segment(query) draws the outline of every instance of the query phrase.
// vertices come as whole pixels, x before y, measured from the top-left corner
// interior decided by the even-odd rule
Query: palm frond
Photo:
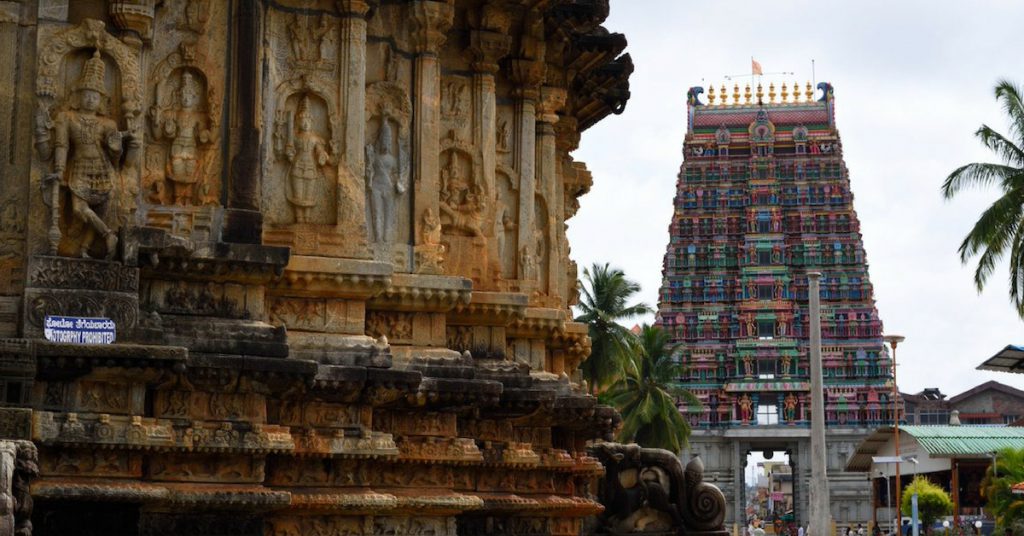
[[[953,171],[945,180],[941,188],[943,196],[947,200],[952,198],[961,191],[969,187],[982,187],[1002,182],[1008,177],[1021,171],[1011,166],[991,163],[971,163],[960,167]]]
[[[975,136],[989,149],[993,151],[1008,164],[1013,165],[1020,166],[1024,165],[1024,150],[1007,137],[984,124],[975,132]]]
[[[1024,144],[1024,99],[1022,99],[1022,89],[1006,79],[1002,79],[997,82],[995,89],[995,97],[1002,105],[1004,112],[1010,119],[1010,133]]]

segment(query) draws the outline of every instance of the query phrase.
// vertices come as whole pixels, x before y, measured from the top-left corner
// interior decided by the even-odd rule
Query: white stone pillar
[[[827,446],[825,438],[824,394],[823,385],[821,345],[820,272],[808,272],[809,286],[810,344],[811,400],[811,435],[810,439],[811,471],[809,502],[809,524],[810,536],[825,536],[831,533],[831,520],[827,474]]]

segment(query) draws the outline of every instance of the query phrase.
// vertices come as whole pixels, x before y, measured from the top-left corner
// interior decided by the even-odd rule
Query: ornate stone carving
[[[417,52],[422,53],[436,53],[444,43],[447,37],[446,33],[453,23],[454,11],[454,5],[448,1],[416,0],[410,6],[410,17],[412,42]]]
[[[334,27],[325,16],[321,15],[314,25],[312,17],[295,13],[291,22],[288,26],[288,34],[290,41],[291,58],[295,66],[300,68],[324,70],[333,70],[334,65],[326,60],[324,54],[325,49],[329,48],[328,42],[331,38]]]
[[[186,0],[185,6],[180,13],[180,17],[176,26],[178,29],[188,31],[197,34],[204,34],[211,15],[210,12],[211,3],[205,0]]]
[[[152,137],[156,143],[147,147],[146,172],[147,198],[152,202],[160,204],[195,205],[219,204],[218,158],[213,148],[216,142],[220,111],[219,99],[214,86],[199,66],[209,63],[204,54],[194,44],[182,43],[179,48],[156,66],[151,76],[156,81],[154,103],[149,112]]]
[[[408,341],[413,338],[413,313],[396,312],[392,313],[377,311],[372,311],[367,313],[366,322],[366,334],[371,337],[378,338],[385,335],[389,341],[405,340]]]
[[[309,103],[309,97],[304,95],[300,98],[293,122],[291,117],[287,120],[284,132],[284,155],[290,164],[288,175],[289,193],[285,196],[292,207],[296,224],[310,222],[310,210],[318,204],[317,188],[326,180],[321,169],[331,161],[333,156],[328,142],[313,129],[313,118]]]
[[[411,105],[405,92],[400,86],[391,82],[378,82],[367,87],[367,116],[374,119],[377,125],[376,136],[367,138],[375,141],[365,146],[366,169],[365,173],[367,200],[367,217],[370,241],[375,244],[390,244],[394,242],[397,219],[398,200],[403,198],[409,186],[410,163],[409,150],[409,129],[411,118]]]
[[[456,149],[447,151],[447,162],[441,173],[441,184],[440,201],[442,228],[446,234],[462,234],[483,239],[482,218],[487,205],[483,189],[474,179],[474,170],[472,160]]]
[[[642,448],[634,444],[599,443],[588,450],[604,463],[607,471],[600,490],[601,502],[606,508],[599,518],[599,532],[607,534],[636,534],[634,533],[727,535],[723,525],[725,510],[725,498],[717,487],[703,482],[703,465],[698,457],[694,457],[684,470],[678,458],[667,450]]]
[[[336,165],[341,143],[337,110],[328,82],[319,77],[302,76],[279,85],[277,92],[277,109],[273,137],[273,146],[279,166],[275,168],[280,186],[272,189],[265,186],[264,190],[274,199],[284,199],[292,215],[291,220],[298,224],[315,223],[336,223],[339,215],[335,209],[339,202],[338,194],[347,190],[336,183],[337,178]],[[275,214],[275,219],[281,221],[289,218]],[[280,213],[280,202],[271,209]]]
[[[16,536],[31,536],[33,527],[32,523],[33,501],[30,489],[31,482],[39,475],[38,454],[35,445],[29,441],[19,440],[15,441],[0,441],[0,533]]]
[[[468,107],[467,100],[469,96],[468,88],[464,82],[456,78],[450,78],[443,84],[441,113],[443,118],[450,119],[464,118],[468,112]]]
[[[141,89],[137,53],[130,47],[107,33],[102,22],[88,19],[82,25],[57,33],[40,52],[36,84],[39,107],[37,112],[36,143],[40,158],[51,166],[43,178],[44,200],[50,211],[50,227],[47,235],[50,253],[84,257],[102,255],[110,259],[117,253],[118,231],[134,207],[134,199],[138,188],[135,164],[143,139],[140,127]],[[80,65],[80,73],[75,84],[62,83],[61,71],[69,65]],[[121,102],[107,102],[113,94],[121,95]],[[108,61],[113,72],[107,77]],[[96,238],[102,239],[94,248]]]

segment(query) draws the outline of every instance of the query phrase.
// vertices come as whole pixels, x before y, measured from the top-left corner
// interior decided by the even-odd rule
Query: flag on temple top
[[[762,67],[761,64],[752,58],[751,63],[752,75],[763,75]]]

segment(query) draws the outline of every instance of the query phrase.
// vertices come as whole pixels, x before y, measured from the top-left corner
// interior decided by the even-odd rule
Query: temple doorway
[[[795,506],[794,464],[792,463],[790,451],[785,444],[760,447],[753,446],[746,451],[745,490],[746,525],[759,525],[767,534],[784,535],[795,535],[797,528]]]

